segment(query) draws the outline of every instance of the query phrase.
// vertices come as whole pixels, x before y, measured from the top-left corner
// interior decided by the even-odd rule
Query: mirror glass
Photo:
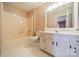
[[[78,29],[79,27],[79,1],[78,3]]]
[[[55,4],[55,6],[52,6],[53,8],[52,10],[46,12],[46,26],[47,28],[73,28],[74,27],[74,22],[73,22],[73,7],[74,6],[73,3],[67,3],[68,4],[62,5],[60,6],[58,5],[59,7],[58,8],[56,4],[59,4],[57,3]],[[53,4],[54,5],[54,4]],[[55,8],[56,7],[56,8]]]

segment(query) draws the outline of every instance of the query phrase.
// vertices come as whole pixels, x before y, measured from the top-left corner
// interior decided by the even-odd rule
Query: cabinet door
[[[51,54],[53,54],[53,46],[54,44],[53,39],[53,35],[49,33],[46,33],[45,36],[45,42],[44,40],[45,46],[45,51],[46,51]]]
[[[76,47],[77,49],[76,53],[77,52],[76,54],[78,58],[79,56],[79,39],[78,39]]]
[[[79,36],[71,36],[73,35],[70,36],[71,40],[70,42],[72,46],[71,47],[70,52],[70,56],[73,57],[78,57],[79,55]]]
[[[42,34],[40,37],[40,48],[44,50],[44,36]]]
[[[66,40],[65,42],[66,38],[65,36],[60,34],[56,34],[55,36],[54,34],[54,43],[55,41],[54,46],[55,50],[54,48],[55,54],[55,56],[59,57],[63,57],[66,56],[66,48],[67,44]],[[64,41],[64,39],[65,39],[65,40]]]
[[[72,57],[74,55],[73,52],[73,45],[74,47],[73,43],[74,41],[72,36],[70,35],[69,34],[68,41],[69,39],[67,51],[66,52],[68,57]]]
[[[45,51],[46,51],[51,54],[52,54],[52,38],[46,38],[45,41]]]

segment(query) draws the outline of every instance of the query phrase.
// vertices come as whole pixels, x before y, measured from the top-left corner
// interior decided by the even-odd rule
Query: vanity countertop
[[[39,31],[42,33],[51,33],[52,34],[57,32],[54,31]]]
[[[39,31],[42,33],[46,33],[57,34],[62,34],[73,35],[79,35],[79,31],[67,32],[62,32],[50,31]]]
[[[62,34],[71,35],[78,35],[79,37],[79,32],[58,32],[58,34]]]

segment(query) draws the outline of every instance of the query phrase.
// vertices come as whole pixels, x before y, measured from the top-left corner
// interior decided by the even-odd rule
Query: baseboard
[[[46,53],[52,57],[56,57],[55,56],[42,49],[39,49],[42,51]]]

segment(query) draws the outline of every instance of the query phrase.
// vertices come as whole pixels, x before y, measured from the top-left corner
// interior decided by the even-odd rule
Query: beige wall
[[[35,9],[34,9],[28,13],[29,17],[29,22],[28,22],[30,26],[28,26],[28,30],[29,29],[31,34],[33,35],[35,33],[40,31],[44,31],[45,29],[45,12],[47,8],[51,3],[45,3],[45,4]],[[32,20],[32,21],[31,22],[31,20]]]
[[[33,36],[33,31],[34,33],[33,29],[33,25],[34,27],[33,23],[34,19],[33,20],[33,16],[30,16],[28,19],[28,36]]]
[[[7,4],[9,3],[4,3],[4,10],[11,13],[16,14],[25,18],[27,18],[28,15],[27,15],[26,11],[22,10],[15,6],[11,5]]]
[[[40,7],[36,9],[36,25],[37,23],[36,28],[37,26],[36,30],[38,31],[40,31],[44,30],[45,26],[44,23],[45,25],[45,18],[44,11],[44,7]]]
[[[39,31],[44,31],[45,29],[45,11],[47,7],[49,4],[47,4],[49,3],[45,4],[36,9],[36,30]]]
[[[7,39],[10,39],[18,37],[26,36],[27,34],[28,27],[27,24],[28,26],[27,21],[28,19],[27,14],[20,10],[11,6],[11,7],[4,4],[3,18],[2,23],[3,36]],[[25,16],[26,16],[26,17],[25,18]]]
[[[2,34],[2,48],[3,50],[7,48],[11,48],[12,45],[14,45],[10,43],[10,40],[13,40],[18,41],[16,39],[23,37],[26,37],[27,35],[28,28],[28,24],[27,19],[28,21],[28,17],[26,13],[26,12],[23,11],[19,9],[12,7],[14,6],[9,6],[4,4],[3,7],[4,5],[4,10],[2,16],[1,24]],[[18,42],[17,41],[17,43],[18,43]],[[9,43],[11,44],[8,44]],[[14,42],[14,44],[15,44],[15,43]],[[9,47],[9,45],[10,45],[10,46]]]
[[[4,11],[3,14],[2,26],[3,34],[3,38],[6,39],[4,38],[9,39],[11,39],[19,37],[21,37],[27,34],[27,19],[21,16],[14,14],[13,14],[9,12]]]
[[[1,25],[2,13],[2,3],[0,3],[0,56],[1,54],[1,42],[2,44],[1,39]]]
[[[27,20],[28,24],[28,36],[33,36],[34,30],[34,19],[35,21],[34,16],[34,10],[31,11],[27,13],[28,15],[28,22]]]

